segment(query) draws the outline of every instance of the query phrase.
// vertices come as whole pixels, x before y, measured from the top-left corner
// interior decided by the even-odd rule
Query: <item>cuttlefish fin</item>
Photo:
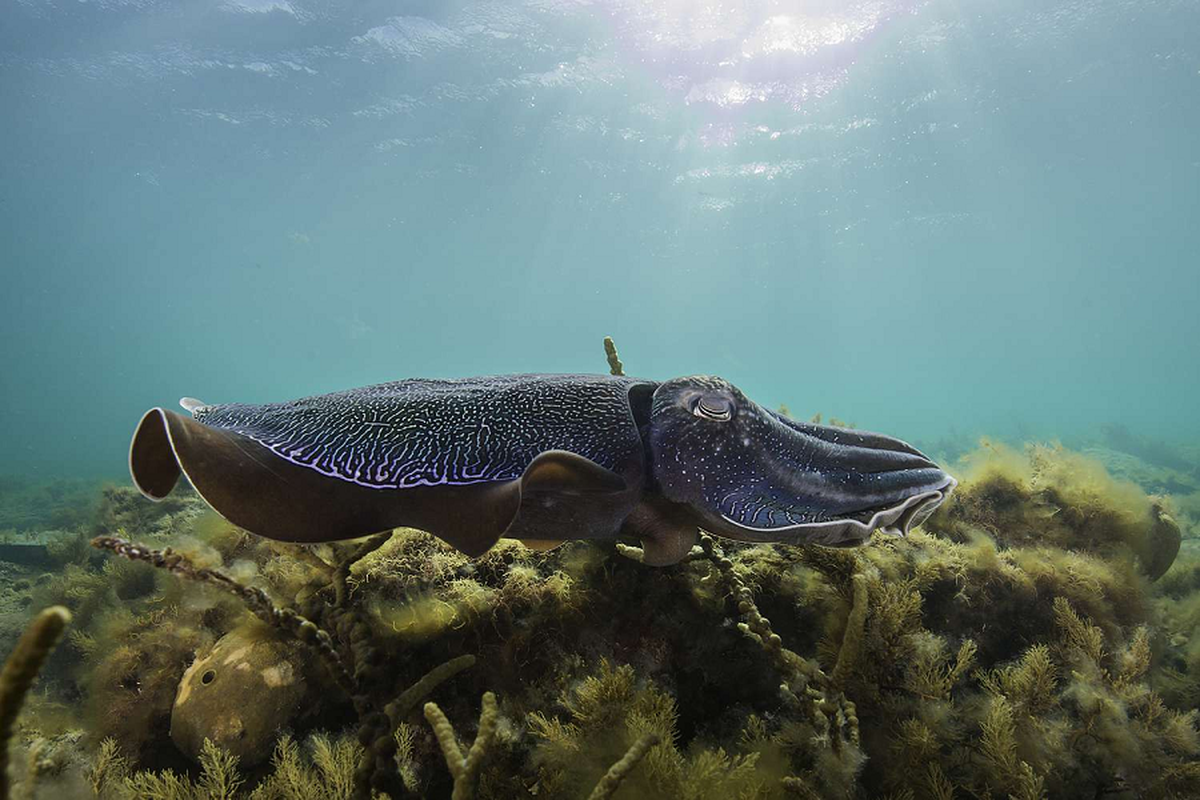
[[[629,484],[624,477],[585,457],[567,451],[549,450],[541,453],[528,465],[521,478],[522,504],[516,520],[504,535],[521,541],[534,550],[548,550],[561,544],[562,538],[609,538],[614,536],[640,493],[640,484]]]
[[[373,489],[287,461],[252,439],[231,431],[210,427],[182,415],[157,408],[147,412],[135,432],[130,451],[130,468],[135,485],[148,499],[161,500],[171,491],[182,472],[203,499],[222,516],[248,531],[275,540],[310,543],[355,538],[403,526],[414,527],[433,533],[471,557],[489,550],[515,520],[521,505],[522,479],[464,486],[433,486],[408,489]]]
[[[181,470],[171,444],[161,409],[153,409],[145,415],[139,424],[131,443],[129,458],[130,471],[136,488],[146,497],[156,502],[163,500],[174,488],[181,474]]]
[[[503,535],[515,536],[531,549],[545,551],[561,545],[564,541],[540,536],[521,536],[522,531],[532,533],[550,532],[542,516],[549,505],[560,510],[588,508],[587,497],[595,497],[601,500],[608,495],[625,491],[627,487],[625,480],[618,474],[582,456],[563,450],[547,450],[536,456],[518,479],[489,485],[485,504],[498,508],[502,513],[495,515],[497,524],[506,517],[507,521],[494,537],[489,533],[496,528],[488,526],[488,538],[482,538],[469,520],[463,519],[460,525],[431,531],[468,555],[476,556],[487,550]],[[556,533],[563,528],[555,528],[552,532]]]
[[[473,558],[480,556],[492,548],[518,516],[521,500],[521,489],[519,479],[495,484],[485,484],[478,487],[463,487],[471,492],[460,501],[445,499],[436,502],[440,505],[450,505],[461,501],[462,507],[453,513],[440,512],[437,519],[432,518],[424,522],[414,521],[412,526],[433,534],[464,554]]]
[[[643,555],[642,562],[650,566],[668,566],[679,562],[690,553],[692,548],[698,541],[699,531],[693,519],[682,505],[664,502],[642,502],[633,509],[622,528],[621,534],[641,539]]]
[[[589,459],[568,451],[558,450],[547,450],[535,457],[525,470],[521,480],[523,491],[527,493],[541,492],[566,495],[621,493],[627,489],[626,482],[621,476]]]

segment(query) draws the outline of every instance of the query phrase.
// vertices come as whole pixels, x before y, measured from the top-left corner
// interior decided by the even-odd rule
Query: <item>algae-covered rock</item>
[[[1179,526],[1165,510],[1160,499],[1150,497],[1136,484],[1112,477],[1100,462],[1057,446],[1029,445],[1023,454],[985,440],[982,448],[964,459],[961,485],[946,505],[925,526],[935,534],[963,543],[982,533],[1004,548],[1045,547],[1082,552],[1116,562],[1126,558],[1136,558],[1141,572],[1154,581],[1167,572],[1177,555],[1181,536]]]
[[[199,760],[206,738],[238,758],[242,765],[253,765],[266,760],[274,749],[280,730],[291,727],[314,713],[319,704],[318,685],[305,668],[306,653],[299,643],[278,638],[256,624],[236,628],[220,639],[207,654],[195,661],[185,672],[179,686],[171,716],[171,738],[180,750],[194,760]]]

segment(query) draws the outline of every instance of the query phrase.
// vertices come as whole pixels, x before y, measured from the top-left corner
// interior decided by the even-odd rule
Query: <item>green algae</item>
[[[879,538],[855,550],[720,543],[669,569],[647,568],[600,543],[572,542],[545,553],[508,541],[473,561],[418,531],[401,531],[372,545],[290,546],[256,540],[203,510],[193,496],[163,514],[135,511],[132,493],[109,492],[77,536],[116,531],[155,547],[173,546],[200,568],[214,569],[317,621],[358,682],[358,705],[331,686],[331,701],[301,730],[280,732],[269,764],[237,764],[211,744],[194,764],[177,752],[165,732],[180,677],[193,660],[249,617],[238,598],[141,564],[102,558],[69,542],[55,551],[56,570],[7,590],[35,607],[62,602],[76,617],[66,643],[46,666],[44,693],[32,696],[17,737],[17,778],[52,797],[364,797],[361,766],[392,771],[388,796],[450,797],[456,783],[418,697],[365,727],[363,710],[382,709],[447,661],[471,653],[476,662],[431,691],[448,724],[470,742],[478,733],[480,700],[489,691],[497,698],[474,797],[584,798],[620,763],[627,765],[611,797],[935,797],[1187,797],[1200,774],[1196,711],[1200,693],[1200,562],[1187,515],[1178,513],[1184,544],[1169,570],[1151,582],[1146,543],[1175,499],[1151,496],[1085,456],[1051,445],[1019,451],[987,442],[964,460],[960,490],[934,517],[904,540]],[[367,748],[354,735],[370,729]]]

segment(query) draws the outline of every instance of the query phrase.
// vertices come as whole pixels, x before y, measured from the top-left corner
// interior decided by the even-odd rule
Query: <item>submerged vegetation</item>
[[[1077,453],[1040,445],[1019,452],[987,442],[962,463],[960,490],[921,530],[854,550],[746,545],[708,539],[676,568],[650,569],[603,543],[572,542],[544,553],[507,540],[479,559],[468,559],[428,534],[407,530],[357,543],[304,547],[257,540],[204,511],[194,495],[168,506],[144,506],[128,490],[109,490],[89,523],[52,547],[54,569],[9,583],[10,608],[68,607],[75,621],[21,717],[14,744],[12,776],[23,796],[120,798],[593,797],[765,798],[1188,797],[1200,778],[1200,639],[1200,559],[1185,515]],[[108,537],[98,543],[134,559],[106,558],[86,541],[105,531],[144,543],[144,550]]]
[[[963,481],[951,500],[906,539],[880,538],[855,550],[740,544],[708,538],[674,568],[645,568],[633,547],[574,541],[545,552],[508,540],[474,560],[427,534],[409,529],[341,545],[289,546],[249,536],[208,512],[193,494],[153,506],[126,489],[107,489],[87,517],[47,546],[48,567],[12,566],[4,591],[0,652],[9,652],[33,609],[63,605],[74,617],[64,643],[48,660],[17,724],[9,752],[15,797],[187,800],[404,797],[549,798],[1186,798],[1200,785],[1200,555],[1192,516],[1170,499],[1113,477],[1097,459],[1048,445],[1017,451],[986,441],[954,470]]]

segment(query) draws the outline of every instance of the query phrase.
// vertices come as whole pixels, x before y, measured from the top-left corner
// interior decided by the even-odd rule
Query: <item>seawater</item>
[[[836,418],[930,444],[946,435],[1079,439],[1113,424],[1159,439],[1195,441],[1200,430],[1195,411],[1200,184],[1198,7],[1190,2],[858,2],[693,4],[688,2],[314,3],[289,0],[64,3],[23,0],[5,6],[0,27],[0,247],[5,261],[0,326],[3,471],[23,474],[123,476],[125,442],[140,412],[190,394],[210,403],[279,400],[404,377],[605,370],[599,337],[614,335],[631,374],[658,379],[697,373],[724,375],[762,403]]]
[[[1200,4],[1192,0],[413,0],[9,0],[0,7],[0,656],[7,657],[37,611],[65,605],[74,617],[1,750],[21,797],[132,798],[365,798],[371,780],[394,796],[449,797],[453,781],[422,700],[436,700],[468,744],[498,699],[499,737],[487,745],[479,798],[582,798],[647,730],[660,737],[615,798],[848,797],[1200,798],[1200,314]],[[631,377],[723,376],[769,409],[904,438],[960,480],[956,495],[906,537],[844,549],[713,541],[661,570],[637,562],[636,536],[621,542],[502,542],[475,559],[413,529],[351,545],[296,547],[248,535],[216,515],[184,486],[155,506],[130,487],[129,438],[144,411],[190,397],[209,404],[274,402],[411,377],[607,372],[602,337],[613,336]],[[432,669],[446,679],[385,724],[374,714]],[[328,630],[339,669],[294,615],[270,613],[263,596]],[[1,679],[0,704],[8,720],[13,683]]]

